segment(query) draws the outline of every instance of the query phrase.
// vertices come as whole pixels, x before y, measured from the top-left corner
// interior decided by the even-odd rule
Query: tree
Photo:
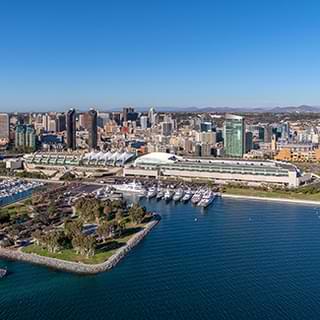
[[[48,216],[51,218],[53,218],[55,214],[56,210],[56,206],[54,202],[55,201],[50,201],[50,203],[49,203],[47,211],[48,211]]]
[[[36,244],[39,245],[43,242],[42,241],[43,236],[40,230],[37,230],[32,233],[32,237],[35,241]]]
[[[145,216],[146,212],[145,208],[143,208],[137,204],[134,204],[129,210],[128,212],[132,222],[138,224],[140,224],[143,220]]]
[[[84,236],[83,245],[84,254],[85,254],[87,258],[94,255],[95,253],[96,243],[96,239],[92,236]]]
[[[109,222],[105,221],[98,227],[97,231],[97,235],[105,242],[108,237],[109,237],[110,233],[110,226]]]
[[[82,255],[86,255],[87,257],[91,256],[95,254],[96,242],[95,238],[92,236],[88,236],[81,234],[79,234],[72,239],[72,243],[73,247],[77,253],[78,254]]]
[[[0,211],[0,224],[2,224],[10,222],[10,217],[9,213],[4,211]]]
[[[103,208],[101,203],[102,202],[97,199],[88,197],[83,197],[85,198],[81,198],[76,202],[75,206],[76,210],[83,221],[87,222],[91,222],[95,221],[98,224],[102,215]]]
[[[123,219],[125,215],[124,214],[124,210],[121,208],[119,208],[116,213],[115,217],[118,222],[122,220]]]
[[[45,240],[45,244],[49,252],[53,253],[57,252],[60,248],[61,241],[63,240],[63,234],[62,232],[57,230],[53,230],[45,235],[44,240]]]
[[[70,240],[71,240],[77,235],[81,233],[82,229],[82,222],[79,220],[73,221],[69,220],[64,223],[64,232],[66,237]]]

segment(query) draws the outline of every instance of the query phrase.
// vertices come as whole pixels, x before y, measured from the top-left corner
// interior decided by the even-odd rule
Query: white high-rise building
[[[9,115],[6,113],[0,113],[0,139],[4,139],[9,140]]]
[[[42,124],[45,131],[48,131],[49,127],[50,116],[48,114],[44,114],[46,115],[43,115],[42,120]]]
[[[156,112],[154,108],[152,106],[149,110],[148,115],[148,117],[150,121],[151,126],[155,124],[156,120],[155,122],[156,118]]]
[[[46,131],[51,132],[56,132],[56,119],[50,119],[49,121],[48,130]]]
[[[140,123],[141,129],[145,130],[146,128],[147,130],[148,124],[148,117],[146,116],[141,116],[140,119]]]

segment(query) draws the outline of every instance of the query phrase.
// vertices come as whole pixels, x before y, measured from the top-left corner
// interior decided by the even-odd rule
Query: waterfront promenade
[[[261,201],[281,202],[296,204],[303,204],[320,206],[320,201],[304,200],[297,199],[281,198],[264,197],[252,196],[240,195],[236,195],[224,193],[223,192],[222,197],[226,198],[241,199],[245,199]]]
[[[88,264],[72,262],[49,257],[42,256],[35,254],[24,253],[19,250],[12,250],[8,249],[0,248],[0,257],[6,259],[21,261],[41,265],[58,270],[81,274],[95,274],[103,272],[111,269],[117,265],[120,261],[122,259],[137,245],[142,241],[147,234],[157,225],[160,220],[160,216],[156,215],[154,219],[147,224],[143,229],[131,237],[123,247],[119,248],[109,259],[104,262],[99,264]]]

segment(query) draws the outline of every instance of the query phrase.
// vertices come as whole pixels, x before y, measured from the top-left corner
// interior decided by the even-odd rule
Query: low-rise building
[[[290,187],[296,187],[310,178],[302,175],[300,171],[296,166],[289,164],[275,161],[235,160],[190,159],[176,156],[176,155],[165,153],[154,152],[137,158],[133,164],[124,166],[124,176],[139,176],[162,177],[172,177],[190,180],[199,179],[215,181],[217,183],[243,183],[255,185],[266,184],[280,185]]]

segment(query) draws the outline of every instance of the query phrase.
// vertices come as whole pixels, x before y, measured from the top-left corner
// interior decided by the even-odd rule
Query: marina
[[[44,183],[35,181],[29,182],[31,181],[25,181],[17,179],[10,179],[6,180],[2,180],[0,183],[0,206],[4,206],[15,202],[23,199],[30,196],[34,190],[44,185]]]
[[[200,207],[206,208],[211,205],[216,197],[221,196],[221,194],[217,192],[213,192],[209,187],[198,187],[193,190],[188,186],[183,185],[178,186],[170,185],[162,186],[158,185],[144,186],[142,182],[133,181],[133,182],[112,185],[110,189],[108,189],[108,192],[113,193],[110,190],[116,190],[116,191],[128,194],[137,194],[141,198],[145,198],[149,200],[155,198],[159,201],[160,199],[168,203],[172,201],[176,203],[179,202],[186,203],[191,200],[192,204],[196,205]]]

